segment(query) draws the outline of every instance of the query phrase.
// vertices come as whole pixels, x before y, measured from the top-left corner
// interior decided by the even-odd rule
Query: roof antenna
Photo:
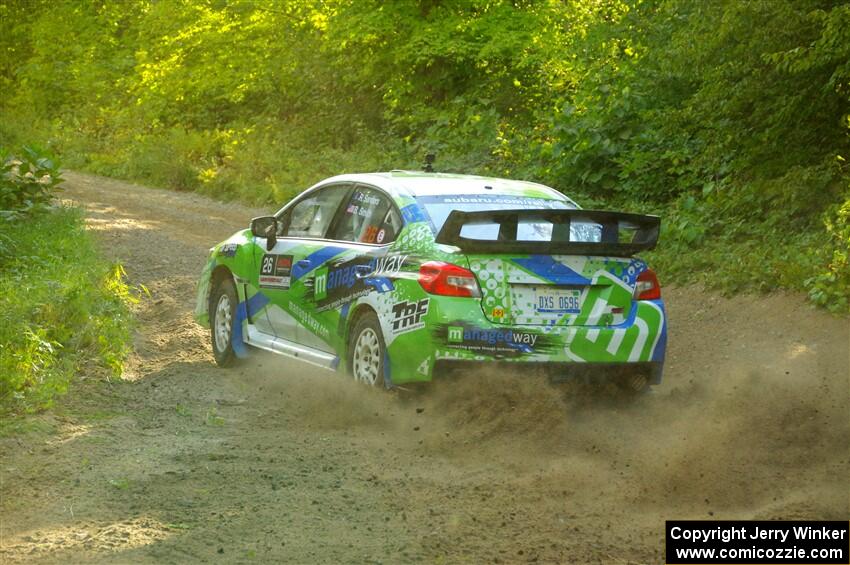
[[[437,156],[433,153],[430,153],[425,155],[425,163],[423,167],[423,171],[427,173],[433,173],[434,171],[433,164]]]

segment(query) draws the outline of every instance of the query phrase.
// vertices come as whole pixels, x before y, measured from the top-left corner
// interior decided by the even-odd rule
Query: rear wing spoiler
[[[456,210],[451,212],[436,237],[435,242],[459,247],[463,252],[478,253],[566,254],[629,257],[641,251],[653,249],[659,237],[661,220],[658,216],[618,212],[574,209],[515,209],[467,212]],[[524,224],[538,224],[522,230],[526,231],[551,223],[551,238],[517,239],[520,226]],[[538,230],[537,236],[546,235]],[[467,225],[474,229],[464,229]]]

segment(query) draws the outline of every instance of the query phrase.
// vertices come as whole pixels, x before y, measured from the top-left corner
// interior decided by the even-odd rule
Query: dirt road
[[[798,294],[727,299],[696,289],[665,289],[670,318],[670,347],[665,383],[634,404],[574,387],[554,388],[531,377],[488,374],[439,383],[422,395],[379,393],[297,362],[264,355],[233,371],[214,368],[206,332],[191,321],[194,286],[209,247],[263,211],[69,172],[66,196],[85,206],[106,255],[123,261],[132,284],[144,284],[152,294],[138,306],[139,329],[127,381],[106,383],[86,374],[56,409],[23,422],[21,433],[0,439],[0,562],[263,562],[324,563],[483,562],[662,563],[664,519],[808,518],[846,520],[850,514],[850,323],[810,308]]]

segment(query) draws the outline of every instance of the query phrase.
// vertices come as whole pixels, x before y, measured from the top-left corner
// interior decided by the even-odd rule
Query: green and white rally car
[[[609,378],[635,391],[660,382],[666,347],[666,316],[656,275],[634,253],[655,247],[661,223],[656,216],[585,210],[556,190],[536,183],[484,177],[401,171],[383,173],[340,175],[315,184],[272,216],[253,218],[251,226],[212,248],[199,284],[195,314],[200,323],[210,328],[215,361],[223,367],[248,354],[253,346],[306,361],[332,370],[347,371],[361,382],[388,387],[431,380],[437,373],[483,363],[502,368],[507,364],[532,364],[556,377],[587,376]]]

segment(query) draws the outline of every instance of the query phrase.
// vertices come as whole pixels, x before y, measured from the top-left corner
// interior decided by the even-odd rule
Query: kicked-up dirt
[[[671,334],[664,384],[635,401],[574,385],[552,386],[533,375],[471,374],[434,383],[424,391],[388,393],[357,386],[344,377],[272,355],[259,354],[234,370],[214,367],[207,332],[191,320],[195,284],[210,246],[247,225],[249,218],[264,211],[82,174],[67,173],[66,196],[82,205],[106,255],[124,263],[130,281],[151,291],[137,307],[138,333],[126,380],[105,382],[96,369],[81,378],[53,411],[17,422],[17,430],[0,439],[0,562],[87,562],[496,563],[662,563],[665,519],[848,519],[850,511],[850,323],[809,307],[798,294],[727,298],[695,288],[665,288]]]

